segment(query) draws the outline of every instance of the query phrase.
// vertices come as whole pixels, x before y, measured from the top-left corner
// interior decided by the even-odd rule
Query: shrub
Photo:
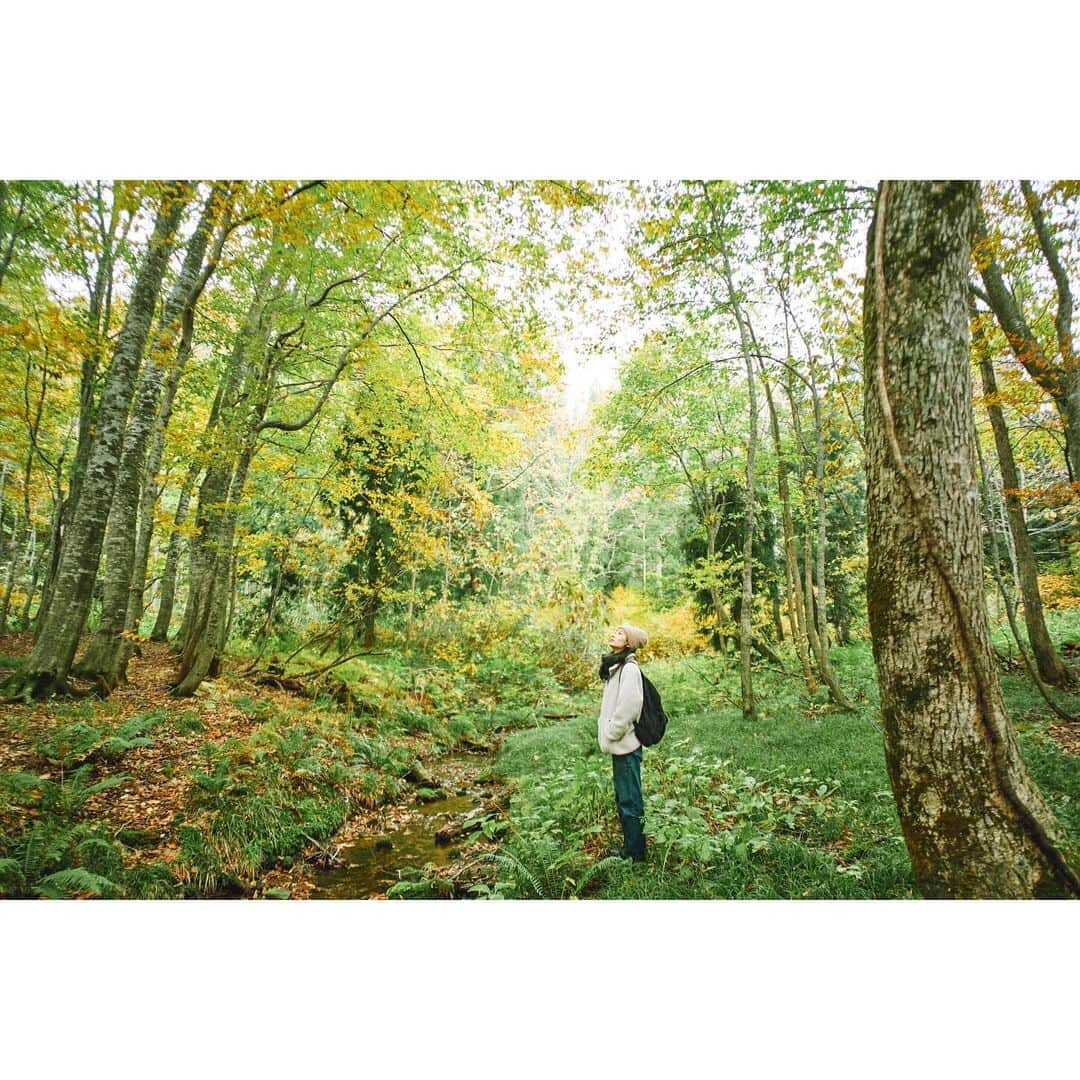
[[[1046,609],[1080,609],[1080,577],[1072,574],[1040,574],[1038,578],[1039,590],[1043,605]]]
[[[647,630],[650,639],[645,654],[648,658],[669,658],[700,652],[707,648],[706,636],[699,627],[693,604],[689,602],[666,610],[658,611],[653,609],[648,600],[635,590],[619,585],[613,590],[609,600],[609,618],[612,623],[628,622]]]

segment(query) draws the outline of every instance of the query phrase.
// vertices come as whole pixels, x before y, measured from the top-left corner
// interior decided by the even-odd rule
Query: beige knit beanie
[[[644,630],[627,623],[621,623],[617,629],[623,629],[627,639],[627,646],[633,650],[644,648],[648,642],[648,635]]]

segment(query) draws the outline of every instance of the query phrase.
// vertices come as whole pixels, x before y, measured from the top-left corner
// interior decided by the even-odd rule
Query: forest
[[[1071,334],[1080,260],[1080,181],[1008,180],[508,181],[501,180],[0,180],[0,896],[10,899],[755,899],[1078,898],[1080,889],[1080,365]],[[620,623],[647,631],[640,666],[662,695],[668,730],[642,757],[644,863],[610,852],[620,830],[608,754],[597,744],[601,654]]]

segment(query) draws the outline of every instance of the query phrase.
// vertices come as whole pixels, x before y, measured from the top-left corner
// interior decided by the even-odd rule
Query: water
[[[481,804],[482,793],[471,792],[439,800],[418,807],[414,818],[402,829],[376,836],[363,837],[342,849],[339,856],[343,864],[312,875],[316,885],[310,894],[311,899],[362,899],[385,893],[388,888],[399,881],[399,871],[407,867],[421,868],[429,862],[437,866],[447,865],[452,847],[435,844],[435,833],[451,819],[461,817]]]

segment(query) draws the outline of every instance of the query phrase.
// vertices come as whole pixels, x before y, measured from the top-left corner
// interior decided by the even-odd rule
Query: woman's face
[[[625,648],[627,644],[627,637],[624,629],[618,628],[612,633],[609,641],[609,645],[612,651],[619,651]]]

